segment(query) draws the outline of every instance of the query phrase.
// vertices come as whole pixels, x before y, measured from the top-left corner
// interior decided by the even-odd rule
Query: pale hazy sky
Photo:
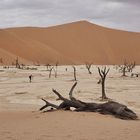
[[[26,26],[42,26],[44,27],[56,25],[70,22],[82,20],[87,20],[94,23],[113,28],[124,29],[124,30],[135,31],[140,32],[140,0],[0,0],[0,28]]]

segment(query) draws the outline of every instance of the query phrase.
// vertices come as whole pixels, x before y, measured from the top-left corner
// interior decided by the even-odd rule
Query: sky
[[[106,27],[119,29],[124,30],[140,32],[140,0],[0,0],[0,28],[17,27],[30,26],[45,27],[57,25],[71,22],[75,21],[86,20],[93,23],[101,25]]]

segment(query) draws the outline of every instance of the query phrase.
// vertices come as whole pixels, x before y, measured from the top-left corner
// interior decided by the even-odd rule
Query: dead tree
[[[89,74],[92,74],[91,69],[90,71],[92,64],[93,63],[86,63],[86,67],[88,71]]]
[[[52,67],[50,67],[48,71],[49,71],[49,78],[50,80],[52,73],[53,68],[54,69],[53,65]]]
[[[46,64],[47,71],[48,70],[49,70],[51,66],[50,64]]]
[[[106,103],[101,104],[97,103],[89,103],[78,100],[74,97],[73,96],[73,91],[77,84],[77,81],[72,87],[69,93],[69,99],[68,99],[64,97],[57,91],[53,89],[53,92],[56,96],[57,94],[58,99],[56,100],[62,100],[62,102],[58,105],[53,104],[49,102],[42,98],[42,99],[45,103],[45,105],[44,106],[40,108],[40,112],[41,111],[50,106],[58,110],[61,109],[66,110],[70,110],[72,106],[73,107],[76,109],[73,111],[81,112],[79,111],[92,112],[98,112],[102,114],[109,114],[114,116],[118,118],[125,119],[127,119],[134,120],[138,118],[136,114],[136,113],[131,110],[126,106],[122,104],[116,102],[110,101]],[[51,110],[53,110],[52,108]]]
[[[74,66],[72,66],[74,71],[73,73],[74,75],[74,81],[77,81],[76,72],[76,67]]]
[[[119,70],[122,74],[122,77],[126,77],[126,74],[128,70],[128,64],[126,60],[125,60],[123,65],[121,65],[119,66]]]
[[[117,67],[119,67],[119,71],[122,73],[122,77],[126,77],[127,76],[126,73],[128,72],[132,72],[136,65],[135,60],[133,63],[129,63],[126,61],[124,61],[124,64],[119,66]]]
[[[57,69],[53,68],[54,72],[54,75],[56,79],[57,77]]]
[[[57,78],[57,74],[58,66],[59,63],[57,61],[54,69],[55,77],[56,78]]]
[[[127,67],[128,72],[132,72],[136,65],[135,61],[133,62],[128,64]]]
[[[106,69],[106,67],[103,69],[101,70],[98,66],[98,71],[101,78],[102,92],[102,100],[107,99],[108,99],[105,92],[105,83],[106,77],[110,69]]]
[[[20,69],[20,66],[19,61],[17,56],[16,63],[16,68]]]

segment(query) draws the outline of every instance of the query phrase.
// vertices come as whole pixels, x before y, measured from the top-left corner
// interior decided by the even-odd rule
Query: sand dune
[[[139,54],[140,50],[140,33],[129,32],[110,29],[93,24],[86,21],[79,21],[81,22],[76,22],[57,26],[46,28],[26,27],[18,28],[0,29],[0,55],[3,59],[3,63],[10,64],[14,61],[17,56],[20,58],[20,63],[31,63],[29,64],[38,63],[42,64],[51,63],[56,63],[57,60],[61,64],[82,64],[86,62],[86,61],[95,63],[96,64],[117,64],[122,63],[125,59],[129,61],[135,60],[140,65],[140,58]]]

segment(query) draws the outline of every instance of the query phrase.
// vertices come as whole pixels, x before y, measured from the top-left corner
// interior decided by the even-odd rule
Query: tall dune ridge
[[[139,56],[140,48],[140,33],[131,32],[112,29],[107,28],[90,23],[86,21],[75,22],[46,28],[32,27],[23,27],[3,29],[0,30],[0,58],[2,58],[4,64],[12,64],[18,56],[20,63],[29,64],[37,64],[35,63],[44,64],[55,64],[57,61],[60,64],[83,64],[86,62],[91,62],[95,64],[107,64],[105,65],[114,64],[122,64],[125,60],[130,61],[134,61],[138,64],[140,64],[140,54]]]

